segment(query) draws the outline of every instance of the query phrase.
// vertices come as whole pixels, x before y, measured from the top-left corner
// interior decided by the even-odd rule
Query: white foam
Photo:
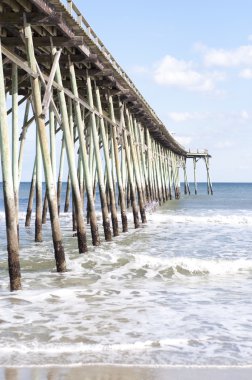
[[[241,259],[233,260],[216,259],[211,260],[183,257],[166,258],[162,257],[154,257],[143,255],[135,255],[135,261],[139,267],[144,268],[151,269],[156,271],[160,271],[171,270],[175,274],[184,274],[199,275],[203,274],[216,275],[235,274],[241,272],[247,272],[252,271],[252,260]]]
[[[12,345],[8,345],[0,346],[0,355],[18,352],[19,353],[28,354],[32,353],[35,354],[47,354],[47,355],[71,353],[94,353],[111,352],[136,351],[148,349],[153,348],[158,348],[170,346],[184,346],[188,345],[189,341],[188,339],[167,339],[169,338],[155,341],[149,340],[143,342],[137,341],[134,343],[108,344],[90,344],[78,343],[65,345],[63,344],[46,344],[30,342],[29,345],[16,343]]]
[[[226,213],[221,214],[209,213],[207,215],[197,214],[199,215],[181,214],[174,214],[176,213],[169,214],[169,210],[166,214],[162,213],[155,213],[150,216],[151,221],[159,223],[176,224],[187,224],[210,225],[221,225],[242,226],[246,226],[244,225],[252,226],[252,215],[244,215],[243,213],[231,214],[224,214]]]

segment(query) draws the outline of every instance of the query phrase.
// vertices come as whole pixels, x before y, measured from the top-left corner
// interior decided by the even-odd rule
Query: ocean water
[[[64,239],[68,271],[63,274],[56,274],[49,221],[43,229],[44,243],[34,243],[34,217],[30,228],[24,228],[25,215],[29,186],[23,183],[20,192],[20,252],[22,272],[22,291],[10,293],[9,288],[2,191],[0,197],[0,366],[59,365],[77,365],[89,363],[112,363],[146,365],[250,365],[252,356],[252,208],[252,184],[214,184],[214,196],[206,195],[206,184],[198,184],[199,195],[184,196],[179,200],[173,200],[160,207],[148,207],[148,223],[136,231],[133,227],[132,218],[129,211],[129,232],[121,235],[109,243],[102,242],[99,248],[90,247],[88,254],[79,255],[76,240],[72,235],[71,224],[71,213],[61,214],[61,222]]]

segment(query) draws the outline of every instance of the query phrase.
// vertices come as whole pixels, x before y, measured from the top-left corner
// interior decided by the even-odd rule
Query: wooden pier
[[[72,1],[47,0],[0,0],[0,147],[3,187],[5,206],[8,259],[11,291],[21,289],[21,274],[19,258],[19,188],[21,179],[26,136],[31,130],[35,131],[36,152],[31,177],[31,185],[25,225],[30,227],[33,202],[36,198],[34,240],[40,243],[43,239],[43,225],[46,221],[46,215],[49,209],[56,266],[58,272],[64,272],[66,268],[65,256],[60,224],[60,203],[64,166],[67,161],[68,179],[65,206],[65,211],[69,210],[70,192],[72,196],[73,226],[77,236],[79,253],[88,251],[87,230],[91,231],[93,245],[97,247],[102,239],[109,241],[128,229],[127,208],[131,207],[135,229],[147,221],[145,210],[147,202],[157,201],[161,204],[173,197],[180,198],[180,186],[179,171],[182,167],[186,176],[185,191],[190,193],[186,171],[186,160],[190,158],[196,163],[198,159],[204,157],[207,169],[208,191],[213,193],[209,175],[209,155],[190,154],[176,141],[104,45]],[[98,229],[95,201],[97,187],[99,192],[103,231]],[[56,149],[56,134],[62,135],[60,149]],[[43,200],[42,187],[43,174],[46,182],[46,192]],[[23,121],[18,117],[21,107],[24,113]],[[12,121],[10,126],[8,114]]]

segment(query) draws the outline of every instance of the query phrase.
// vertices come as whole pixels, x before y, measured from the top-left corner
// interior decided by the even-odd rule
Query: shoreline
[[[250,380],[252,377],[252,365],[246,365],[242,366],[236,365],[232,366],[212,365],[201,366],[193,365],[131,365],[109,364],[96,364],[78,365],[75,364],[67,366],[59,365],[32,366],[16,367],[14,366],[0,367],[0,380],[65,380],[69,379],[74,380],[147,380],[202,380],[203,377],[206,380]]]

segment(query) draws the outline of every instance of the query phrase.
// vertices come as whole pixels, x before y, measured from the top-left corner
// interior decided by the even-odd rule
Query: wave
[[[87,344],[83,343],[65,344],[58,344],[52,343],[45,344],[34,342],[29,342],[29,344],[15,343],[8,345],[8,344],[0,346],[0,354],[18,353],[27,354],[31,353],[36,354],[49,354],[47,355],[70,353],[94,353],[111,352],[134,351],[149,349],[162,348],[170,346],[177,346],[182,347],[190,345],[190,339],[174,339],[163,339],[154,341],[148,340],[143,342],[139,341],[132,343],[104,344]]]
[[[252,226],[252,215],[244,214],[243,213],[239,214],[215,214],[209,213],[206,215],[199,214],[195,215],[181,214],[171,214],[157,213],[150,216],[150,220],[158,223],[177,224],[187,224],[210,225],[222,225],[243,226],[245,225]]]
[[[156,210],[156,204],[148,205],[146,209],[147,213],[148,222],[162,223],[173,224],[196,224],[205,225],[210,224],[231,225],[236,226],[245,225],[252,226],[252,213],[249,211],[240,210],[240,212],[236,213],[226,213],[226,210],[218,214],[208,209],[205,213],[192,214],[170,212],[169,209],[166,213]],[[71,222],[72,218],[72,213],[70,212],[60,214],[60,220],[63,222]],[[19,220],[25,220],[26,216],[26,211],[19,211]],[[0,221],[5,219],[5,212],[0,210]],[[100,222],[102,217],[101,211],[97,211],[97,218]],[[132,214],[129,210],[127,215],[130,222],[132,222]],[[32,220],[35,216],[34,212],[32,214]],[[120,215],[118,212],[118,218],[120,221]]]
[[[215,259],[211,260],[182,257],[166,258],[158,258],[142,255],[135,255],[135,261],[137,266],[147,270],[152,270],[152,276],[149,272],[149,276],[153,277],[158,274],[165,277],[182,276],[192,276],[215,275],[226,275],[235,274],[252,271],[252,260],[240,259],[235,260]]]

